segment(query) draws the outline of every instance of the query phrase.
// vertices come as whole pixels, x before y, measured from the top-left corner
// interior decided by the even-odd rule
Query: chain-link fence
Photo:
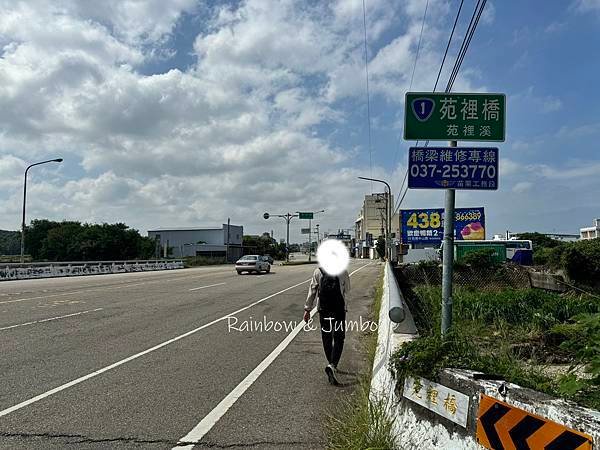
[[[530,279],[528,270],[524,267],[512,264],[505,264],[495,268],[476,268],[468,266],[455,267],[453,273],[453,285],[457,287],[478,290],[501,290],[509,288],[518,289],[526,289],[531,287]],[[442,266],[428,263],[426,264],[417,264],[402,266],[396,269],[396,275],[403,280],[403,282],[413,287],[421,285],[441,286],[442,280]]]

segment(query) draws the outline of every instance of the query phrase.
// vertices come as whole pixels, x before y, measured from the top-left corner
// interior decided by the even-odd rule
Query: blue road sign
[[[409,151],[408,176],[408,187],[414,189],[449,189],[494,190],[498,189],[498,148],[482,147],[411,147]]]

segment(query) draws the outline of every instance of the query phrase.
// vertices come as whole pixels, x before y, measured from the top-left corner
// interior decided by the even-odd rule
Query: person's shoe
[[[340,384],[339,383],[335,375],[335,367],[331,364],[329,364],[325,369],[325,371],[328,377],[329,383],[332,385],[337,386]]]

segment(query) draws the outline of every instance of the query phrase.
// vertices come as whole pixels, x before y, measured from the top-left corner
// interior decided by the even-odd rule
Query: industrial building
[[[596,219],[594,220],[594,224],[592,227],[588,227],[580,228],[580,239],[585,240],[600,238],[600,219]]]
[[[159,228],[147,231],[148,236],[156,241],[161,256],[178,258],[188,256],[225,257],[231,262],[240,258],[243,253],[243,226],[223,224],[220,228],[191,227],[187,228]]]

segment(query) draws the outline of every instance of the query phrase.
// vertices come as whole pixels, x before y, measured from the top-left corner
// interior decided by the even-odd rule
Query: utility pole
[[[303,212],[297,211],[299,217],[302,214],[306,214],[310,215],[308,218],[309,222],[309,247],[308,258],[308,262],[312,261],[311,257],[312,255],[312,219],[314,216],[316,214],[325,212],[324,208],[323,210],[317,211]],[[307,217],[300,217],[306,219]]]
[[[229,256],[230,238],[230,218],[228,218],[227,225],[227,231],[226,250],[226,261],[228,264],[229,260]]]
[[[452,292],[453,265],[454,255],[454,227],[455,205],[455,189],[446,189],[445,196],[444,232],[443,245],[442,289],[442,305],[441,332],[442,338],[448,333],[452,325],[452,311],[453,307]],[[449,147],[457,147],[457,141],[450,141]]]
[[[309,237],[308,256],[308,261],[311,262],[312,248],[312,219],[309,219]]]

